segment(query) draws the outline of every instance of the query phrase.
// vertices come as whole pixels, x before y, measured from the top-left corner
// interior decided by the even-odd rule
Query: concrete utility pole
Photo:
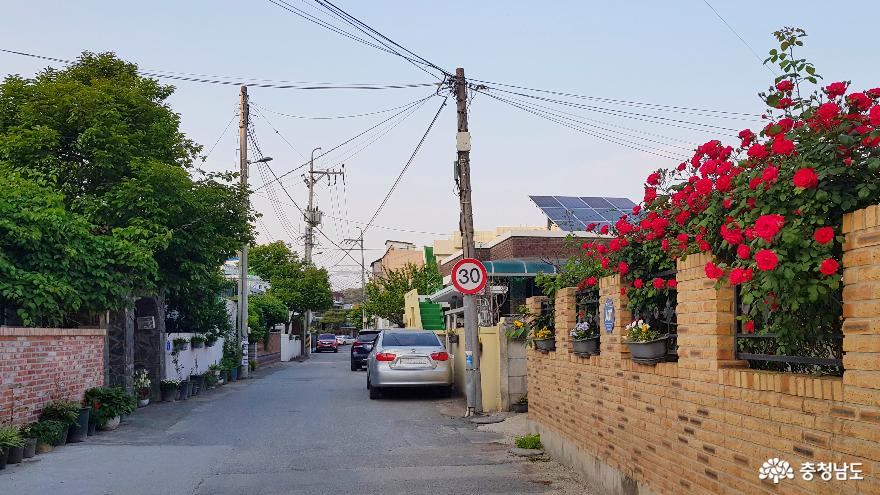
[[[314,185],[316,181],[315,177],[331,176],[342,175],[344,178],[344,171],[324,170],[314,171],[314,156],[315,152],[322,149],[320,146],[312,150],[308,175],[306,180],[308,188],[308,206],[304,213],[304,219],[306,224],[305,247],[305,261],[307,265],[312,265],[312,253],[315,245],[314,230],[321,223],[322,213],[318,208],[314,207],[313,202]],[[307,357],[311,349],[310,334],[309,332],[312,314],[311,310],[307,310],[305,317],[304,344],[304,355]],[[309,342],[306,342],[308,336]]]
[[[457,174],[461,209],[460,218],[460,228],[462,240],[463,258],[476,258],[471,196],[470,163],[471,137],[468,129],[467,96],[468,85],[463,68],[457,68],[453,82],[457,105]],[[463,295],[465,329],[466,379],[468,416],[482,411],[479,338],[478,333],[477,306],[473,295]]]
[[[241,247],[239,267],[239,288],[237,328],[237,341],[243,352],[243,361],[249,356],[248,331],[248,242]],[[246,203],[249,208],[248,177],[247,136],[249,121],[249,110],[247,86],[240,86],[240,182],[243,192],[247,196]],[[242,368],[242,378],[247,378],[249,374],[249,364],[244,362]]]
[[[366,327],[367,317],[365,307],[366,298],[365,283],[365,272],[364,249],[363,229],[360,229],[360,236],[356,239],[346,239],[342,242],[358,243],[360,248],[361,260],[360,264],[362,284],[361,291],[362,298],[361,302],[362,324],[362,329]]]

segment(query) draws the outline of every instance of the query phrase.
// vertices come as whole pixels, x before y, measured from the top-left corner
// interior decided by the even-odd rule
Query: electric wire
[[[251,102],[251,105],[257,107],[263,112],[268,112],[280,116],[297,119],[314,120],[332,120],[354,118],[376,115],[386,113],[404,108],[423,100],[421,99],[417,99],[406,104],[397,106],[391,108],[375,111],[357,114],[330,116],[302,116],[276,111],[261,105]]]
[[[200,162],[198,166],[198,170],[201,170],[202,166],[207,160],[213,152],[217,146],[226,134],[231,125],[235,118],[239,116],[239,111],[236,106],[236,109],[232,116],[224,128],[220,135],[211,147],[206,154],[200,157]]]
[[[715,14],[725,25],[739,40],[742,44],[746,46],[759,62],[764,67],[776,75],[776,71],[771,67],[765,64],[764,61],[756,51],[752,47],[728,22],[707,0],[702,0]]]

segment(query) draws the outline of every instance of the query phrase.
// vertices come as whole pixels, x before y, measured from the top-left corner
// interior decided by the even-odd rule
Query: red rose
[[[608,268],[610,264],[610,260],[607,258],[602,258],[601,261],[601,265],[603,269],[608,269]]]
[[[621,287],[620,290],[620,294],[621,296],[625,296],[627,291],[626,287]]]
[[[640,213],[641,209],[641,205],[634,205],[632,209],[632,213],[633,215],[637,215]]]
[[[654,278],[652,282],[654,288],[656,289],[660,289],[664,288],[665,284],[662,278]]]
[[[750,320],[749,321],[745,323],[744,328],[748,333],[754,333],[755,329],[755,326],[754,321]]]
[[[762,172],[761,181],[769,183],[775,182],[778,178],[778,174],[779,168],[768,164]]]
[[[758,268],[763,271],[767,271],[775,269],[778,263],[778,258],[775,252],[771,250],[767,249],[759,250],[755,255],[755,259],[757,263]]]
[[[608,234],[609,230],[609,228],[608,224],[604,224],[600,229],[600,233],[603,234]]]
[[[638,289],[642,288],[643,287],[643,283],[642,279],[635,279],[633,283],[633,286]]]
[[[748,245],[744,244],[740,244],[737,248],[737,256],[741,259],[749,259],[750,257],[750,249]]]
[[[594,276],[592,276],[586,279],[586,283],[588,286],[592,286],[596,285],[597,281],[596,277]]]
[[[817,187],[818,183],[818,177],[815,171],[812,167],[805,167],[796,171],[793,178],[793,184],[798,188],[804,189]]]
[[[832,119],[836,117],[840,114],[840,107],[836,104],[832,102],[828,102],[821,105],[817,108],[816,113],[817,117],[826,124],[829,124]]]
[[[791,130],[794,126],[794,120],[788,117],[780,119],[776,124],[781,128],[782,133],[786,133]]]
[[[661,242],[661,249],[665,251],[668,251],[670,247],[669,242],[669,240],[665,238],[663,238]]]
[[[777,138],[773,140],[772,149],[775,154],[784,155],[788,155],[793,152],[795,147],[794,142],[784,138],[783,135],[780,134]]]
[[[709,261],[705,266],[704,270],[707,277],[713,280],[717,280],[724,276],[724,271],[713,263]]]
[[[736,228],[728,228],[727,225],[722,225],[720,229],[721,236],[726,242],[732,246],[737,245],[743,242],[743,235],[740,229]]]
[[[624,262],[620,262],[618,266],[618,271],[621,275],[625,275],[629,270],[628,264]]]
[[[706,195],[712,192],[713,186],[711,179],[705,178],[699,179],[696,183],[695,188],[698,193],[702,195]]]
[[[821,263],[820,268],[820,272],[824,275],[829,276],[834,274],[838,271],[839,267],[838,263],[835,259],[831,258],[827,258]]]
[[[823,244],[828,244],[833,240],[835,236],[834,231],[832,227],[824,227],[817,229],[814,233],[814,238],[818,243]]]
[[[649,206],[657,197],[657,193],[655,188],[651,187],[645,188],[644,203]]]
[[[723,207],[727,209],[730,209],[732,205],[732,198],[725,198],[723,202]]]
[[[647,178],[646,183],[653,186],[659,184],[660,178],[660,174],[659,172],[655,172],[650,174]]]
[[[765,147],[761,144],[756,143],[750,146],[747,152],[747,156],[750,158],[762,159],[768,156],[768,153]]]
[[[715,186],[717,190],[721,192],[725,192],[729,190],[732,184],[732,178],[728,175],[720,175],[716,180]]]
[[[871,108],[869,112],[869,116],[871,124],[876,126],[880,126],[880,105],[876,105]]]
[[[589,231],[593,231],[595,228],[597,224],[595,223],[591,223],[587,225],[586,230]]]
[[[684,171],[687,165],[685,162],[682,162],[676,167],[678,171]]]
[[[787,97],[782,97],[784,98],[781,98],[777,101],[776,108],[783,109],[788,107],[792,105],[793,103],[792,99]]]
[[[871,100],[863,93],[852,93],[847,97],[847,101],[851,106],[855,107],[859,110],[863,111],[868,109],[871,105]]]
[[[731,285],[738,285],[745,282],[752,280],[753,272],[751,268],[746,269],[738,267],[733,269],[730,273],[729,277]]]
[[[667,281],[667,287],[671,289],[673,289],[677,288],[677,280],[675,279],[671,279]]]
[[[779,91],[790,91],[793,89],[793,85],[792,81],[787,79],[783,79],[776,84],[776,89]]]
[[[585,242],[581,244],[581,249],[585,250],[589,248],[589,244]]]
[[[754,228],[756,235],[761,238],[770,243],[772,240],[783,226],[785,220],[782,215],[774,214],[760,216],[756,221]]]
[[[825,87],[824,90],[827,95],[832,98],[840,96],[844,94],[846,90],[846,84],[843,82],[835,82]]]

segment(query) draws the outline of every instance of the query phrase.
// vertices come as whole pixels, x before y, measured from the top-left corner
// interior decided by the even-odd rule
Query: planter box
[[[656,340],[644,342],[628,342],[629,349],[631,354],[631,360],[637,363],[651,365],[666,361],[667,347],[667,340],[668,336],[664,336]]]
[[[84,441],[86,438],[88,429],[90,413],[90,408],[80,408],[78,416],[77,423],[69,427],[67,442],[72,443],[76,443]]]
[[[524,404],[520,403],[515,403],[511,405],[511,411],[517,413],[524,413],[528,412],[528,404],[526,403]]]
[[[37,440],[34,438],[25,438],[25,444],[23,450],[23,458],[25,459],[34,457],[36,454],[36,450]]]
[[[98,429],[104,431],[111,431],[117,429],[119,425],[121,420],[120,416],[116,416],[108,420],[103,424],[98,426]]]
[[[179,387],[166,387],[161,387],[161,400],[164,402],[172,402],[176,401],[177,396]]]
[[[540,351],[555,351],[555,338],[551,338],[547,339],[535,340],[533,341],[535,348]]]
[[[24,457],[24,446],[20,447],[12,447],[8,449],[8,455],[7,464],[16,464],[21,463]]]
[[[599,355],[599,336],[589,338],[580,340],[572,340],[572,349],[575,354],[595,355]]]

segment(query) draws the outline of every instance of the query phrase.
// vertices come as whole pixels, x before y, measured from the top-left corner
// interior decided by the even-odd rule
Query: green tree
[[[288,310],[284,303],[269,293],[251,295],[248,299],[248,323],[250,331],[249,341],[254,342],[261,341],[267,345],[270,330],[277,324],[286,323],[288,320]]]
[[[366,309],[368,314],[375,315],[387,319],[395,325],[400,326],[404,325],[404,295],[414,288],[421,294],[431,294],[442,288],[442,280],[436,265],[430,263],[420,267],[410,263],[398,270],[389,270],[381,276],[370,281],[367,285],[367,296]]]
[[[87,230],[96,237],[118,236],[151,252],[155,267],[117,286],[129,293],[165,293],[168,310],[180,330],[198,330],[223,325],[216,294],[216,272],[220,264],[252,237],[246,198],[231,174],[202,174],[191,167],[200,147],[179,132],[180,117],[166,103],[174,89],[138,74],[137,67],[110,54],[84,53],[77,62],[63,69],[46,69],[32,79],[10,76],[0,86],[0,160],[28,179],[39,180],[58,194],[63,206],[70,212],[82,216],[91,227]]]
[[[328,325],[334,328],[338,328],[347,321],[348,315],[348,311],[341,309],[329,309],[322,314],[321,321],[322,325]]]
[[[363,329],[362,315],[361,304],[355,304],[348,312],[347,317],[347,321],[355,328],[359,330]]]

